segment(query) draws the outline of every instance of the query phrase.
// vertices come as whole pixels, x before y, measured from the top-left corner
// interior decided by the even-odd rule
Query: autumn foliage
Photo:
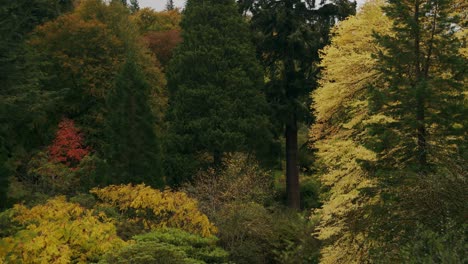
[[[75,203],[68,202],[64,196],[60,196],[48,200],[45,204],[36,206],[30,209],[23,205],[15,205],[11,211],[12,224],[25,227],[10,236],[0,239],[0,262],[11,263],[86,263],[95,262],[106,252],[115,250],[126,244],[117,236],[115,225],[102,213],[97,213],[93,210],[87,209]]]
[[[188,232],[206,237],[213,235],[217,230],[215,226],[210,222],[207,216],[199,211],[197,201],[189,197],[186,193],[172,191],[168,189],[161,191],[152,188],[143,184],[137,185],[130,185],[113,185],[100,189],[94,189],[90,192],[94,194],[102,201],[102,206],[114,207],[127,217],[130,223],[141,224],[148,230],[152,230],[169,227],[174,228],[178,228]]]
[[[64,118],[59,124],[57,133],[52,145],[48,149],[48,153],[51,161],[59,162],[64,164],[70,167],[75,167],[84,157],[90,153],[90,148],[85,146],[84,147],[83,136],[80,132],[76,127],[73,120],[68,119]]]
[[[176,46],[183,40],[178,29],[172,29],[174,30],[162,31],[160,32],[154,31],[147,33],[144,37],[147,43],[148,47],[155,55],[159,61],[163,66],[167,64],[172,57],[173,51]]]

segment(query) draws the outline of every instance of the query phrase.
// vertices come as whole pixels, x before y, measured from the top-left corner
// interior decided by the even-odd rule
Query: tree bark
[[[285,132],[286,144],[286,185],[288,205],[291,208],[296,209],[300,209],[300,198],[299,181],[298,158],[298,145],[297,134],[298,136],[297,122],[295,114],[290,121],[286,126]]]
[[[416,92],[416,104],[417,138],[417,145],[418,161],[420,168],[421,172],[426,171],[427,167],[427,144],[426,139],[425,116],[425,100],[426,86],[422,70],[421,65],[422,54],[420,46],[420,1],[416,0],[415,4],[414,19],[415,25],[414,36],[415,62]],[[430,54],[428,54],[428,61],[430,57]]]

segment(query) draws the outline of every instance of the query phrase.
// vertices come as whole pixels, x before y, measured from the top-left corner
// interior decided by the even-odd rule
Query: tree
[[[280,1],[265,0],[242,2],[252,13],[251,25],[257,34],[258,56],[263,63],[267,82],[266,89],[267,99],[274,112],[278,128],[284,131],[284,137],[286,141],[286,186],[289,207],[300,208],[299,185],[298,152],[298,122],[312,122],[308,109],[307,95],[316,87],[316,79],[319,69],[316,65],[319,61],[319,49],[325,46],[328,42],[329,29],[337,21],[343,19],[354,12],[354,4],[345,0],[338,1],[326,4],[315,5],[315,1],[285,0]]]
[[[144,8],[133,14],[131,18],[137,26],[140,32],[143,34],[154,31],[159,32],[163,31],[176,30],[180,30],[181,13],[177,10],[169,10],[158,12],[150,8]]]
[[[177,45],[182,42],[182,38],[181,38],[179,30],[167,30],[169,31],[155,32],[148,32],[144,37],[148,44],[148,47],[154,54],[163,67],[168,65],[169,62],[173,55],[173,53]]]
[[[166,4],[166,10],[174,10],[175,8],[173,1],[174,0],[168,0]]]
[[[155,127],[156,120],[151,110],[149,101],[151,89],[141,69],[135,64],[134,59],[130,57],[121,70],[116,80],[114,89],[107,101],[107,107],[106,124],[107,132],[104,156],[107,160],[110,179],[110,183],[145,183],[155,187],[163,187],[161,152],[160,143],[157,137]]]
[[[71,8],[71,1],[67,0],[61,1],[57,0],[9,1],[1,0],[0,5],[0,78],[0,134],[0,208],[6,207],[6,194],[9,183],[8,177],[13,173],[20,158],[25,152],[43,145],[48,139],[49,131],[55,121],[54,118],[47,118],[53,101],[58,95],[46,91],[40,87],[40,83],[45,79],[46,75],[42,73],[40,69],[43,63],[35,59],[36,54],[28,48],[27,42],[29,38],[29,34],[36,26],[53,19]]]
[[[89,148],[84,146],[83,137],[79,130],[75,126],[73,121],[68,119],[63,119],[59,124],[57,133],[52,145],[48,148],[49,154],[50,159],[56,162],[60,162],[70,167],[76,166],[83,158],[85,156],[89,154],[90,150]]]
[[[319,86],[311,95],[313,102],[312,108],[315,112],[316,122],[311,128],[310,136],[316,150],[318,173],[322,183],[328,191],[322,209],[320,210],[321,220],[319,227],[319,238],[324,242],[321,263],[361,263],[368,260],[372,242],[369,238],[368,226],[377,219],[366,217],[368,207],[379,202],[378,194],[368,191],[377,186],[377,179],[373,178],[372,170],[377,159],[377,152],[366,143],[374,137],[368,131],[368,124],[388,122],[392,120],[381,113],[373,115],[369,110],[369,87],[381,83],[384,76],[377,70],[378,64],[377,59],[373,57],[381,48],[373,38],[373,33],[386,34],[390,33],[391,22],[382,12],[383,1],[369,1],[363,6],[358,14],[339,23],[332,31],[331,44],[322,50],[320,66],[322,70]]]
[[[375,138],[367,143],[378,153],[378,162],[374,168],[382,203],[372,209],[370,216],[377,220],[374,225],[368,227],[377,243],[375,259],[385,255],[401,262],[399,251],[400,246],[413,243],[420,225],[428,231],[445,236],[447,224],[453,225],[463,228],[463,208],[459,198],[464,197],[462,189],[466,189],[467,166],[466,143],[467,110],[466,103],[466,72],[467,58],[463,56],[462,49],[466,42],[462,34],[458,34],[465,22],[461,21],[462,13],[458,9],[459,1],[445,0],[428,1],[418,0],[401,2],[390,0],[384,8],[385,15],[394,21],[390,33],[376,34],[375,38],[383,49],[375,56],[378,60],[377,68],[383,76],[382,82],[371,87],[370,111],[375,114],[386,114],[391,122],[375,124],[368,128]],[[404,221],[405,225],[396,224]]]
[[[463,92],[466,79],[466,58],[460,55],[459,50],[462,45],[461,41],[457,38],[455,25],[460,25],[459,16],[451,14],[456,2],[451,0],[432,1],[416,0],[405,3],[401,3],[397,1],[389,1],[388,6],[384,7],[385,12],[394,22],[392,30],[393,35],[377,35],[377,41],[386,49],[379,53],[379,70],[387,76],[384,85],[378,88],[374,100],[377,111],[384,111],[398,121],[397,128],[400,144],[407,145],[406,150],[397,153],[394,158],[406,156],[405,161],[405,167],[412,166],[422,174],[431,171],[431,164],[439,163],[443,155],[454,157],[459,154],[459,147],[453,148],[449,146],[463,145],[462,141],[463,133],[459,125],[463,126],[466,121],[462,117],[467,111],[462,102],[464,97]],[[442,146],[444,150],[438,149]]]
[[[189,0],[187,4],[181,25],[183,42],[178,46],[167,70],[170,99],[168,116],[169,122],[169,150],[174,151],[167,173],[175,176],[174,181],[178,183],[192,176],[202,164],[220,165],[224,153],[242,151],[260,155],[267,152],[269,138],[270,136],[266,102],[261,91],[262,83],[261,70],[256,60],[249,30],[241,15],[237,13],[234,1],[211,1]]]

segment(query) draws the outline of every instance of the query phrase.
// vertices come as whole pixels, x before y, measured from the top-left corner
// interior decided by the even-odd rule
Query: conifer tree
[[[330,28],[338,21],[355,12],[355,4],[346,0],[333,1],[328,3],[321,1],[319,5],[314,1],[286,0],[275,1],[269,0],[250,0],[248,1],[239,1],[241,5],[249,9],[252,13],[251,25],[257,33],[258,55],[263,64],[267,81],[266,88],[267,99],[274,112],[275,119],[278,129],[282,131],[286,142],[286,189],[289,207],[300,208],[299,185],[298,150],[298,132],[301,123],[310,124],[313,119],[308,110],[308,95],[316,86],[316,77],[320,70],[317,66],[319,60],[319,50],[328,44]]]
[[[106,150],[103,154],[108,163],[109,179],[110,183],[144,183],[156,187],[162,187],[163,183],[160,145],[155,130],[155,119],[151,111],[149,104],[149,99],[150,87],[141,70],[132,58],[128,58],[116,80],[114,89],[109,97],[107,105],[108,112],[107,117],[107,139]]]
[[[405,146],[391,155],[393,160],[402,159],[405,167],[422,174],[427,174],[435,164],[445,163],[460,154],[460,149],[463,145],[463,131],[466,126],[466,108],[463,103],[463,91],[466,87],[466,70],[467,60],[459,52],[464,43],[455,36],[461,25],[459,20],[460,16],[452,13],[455,7],[456,1],[452,0],[413,0],[405,2],[390,0],[384,10],[386,15],[394,21],[391,34],[381,35],[376,35],[378,42],[385,49],[378,55],[380,72],[386,77],[384,82],[375,91],[373,101],[374,111],[381,111],[395,119],[393,138],[398,146]],[[394,145],[382,145],[381,147],[387,152],[398,148]],[[455,165],[446,163],[449,167]]]
[[[168,0],[166,4],[166,10],[174,10],[175,8],[173,1],[174,0]]]
[[[461,14],[457,10],[458,0],[419,0],[403,1],[389,0],[384,8],[385,15],[394,21],[389,34],[376,34],[376,39],[383,48],[376,57],[378,61],[377,68],[383,77],[382,82],[373,86],[370,107],[372,113],[386,115],[391,122],[370,125],[367,130],[374,136],[373,140],[368,141],[368,145],[378,153],[378,161],[374,170],[375,177],[378,181],[377,189],[382,200],[379,206],[374,206],[369,217],[375,219],[370,227],[372,239],[377,239],[374,258],[379,258],[383,255],[394,258],[396,262],[403,262],[398,250],[403,246],[413,245],[420,229],[435,233],[439,236],[446,236],[449,229],[447,226],[463,227],[466,208],[460,201],[460,197],[466,197],[467,179],[466,133],[468,109],[466,107],[466,79],[467,59],[461,52],[465,40],[459,38],[458,32],[464,27],[460,20]],[[429,257],[435,262],[443,262],[431,253]],[[427,241],[429,246],[434,241]],[[398,252],[391,256],[390,252]]]
[[[262,91],[262,73],[257,61],[247,24],[238,12],[234,1],[196,0],[188,0],[181,25],[183,41],[176,50],[168,69],[169,105],[169,126],[170,134],[168,150],[177,152],[173,156],[174,161],[169,163],[168,173],[184,179],[193,176],[194,171],[202,164],[220,165],[223,155],[228,152],[244,151],[258,154],[265,150],[270,136],[266,102]]]

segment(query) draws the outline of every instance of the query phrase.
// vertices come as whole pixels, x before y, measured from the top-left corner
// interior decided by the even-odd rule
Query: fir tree
[[[150,88],[141,71],[131,57],[124,65],[116,80],[114,90],[109,97],[107,107],[108,111],[107,120],[107,151],[103,154],[107,160],[110,179],[110,183],[144,183],[156,187],[160,187],[163,185],[161,161],[161,154],[159,142],[155,130],[155,119],[151,111],[149,104],[149,98]]]
[[[168,69],[169,105],[169,128],[171,135],[169,139],[169,150],[176,151],[173,155],[174,162],[169,162],[169,174],[181,177],[176,182],[192,176],[194,172],[202,163],[220,166],[224,153],[240,151],[260,153],[266,150],[270,136],[266,102],[262,93],[262,72],[255,58],[254,49],[248,27],[238,12],[234,1],[196,0],[188,0],[181,25],[183,41],[176,50]]]

